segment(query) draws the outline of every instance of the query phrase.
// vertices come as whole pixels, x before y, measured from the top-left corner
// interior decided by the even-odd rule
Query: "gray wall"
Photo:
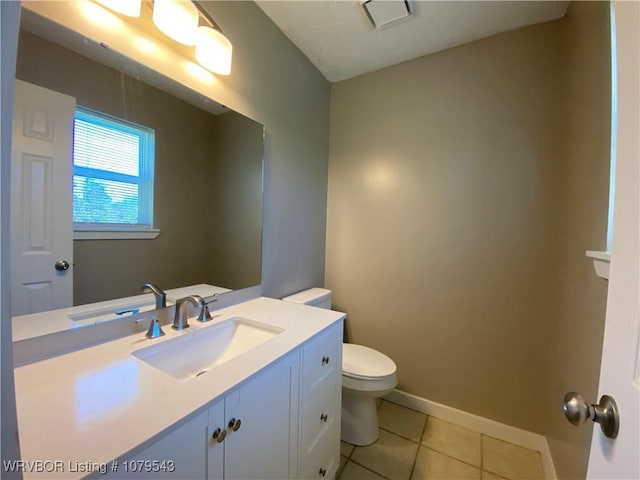
[[[207,242],[210,248],[208,270],[212,284],[236,289],[259,284],[261,275],[262,208],[254,208],[258,205],[262,206],[263,189],[262,184],[263,130],[262,126],[236,113],[219,115],[214,121],[213,141],[217,147],[217,155],[222,161],[217,162],[215,171],[210,178],[209,200],[213,217],[209,223]]]
[[[400,390],[521,428],[566,440],[572,452],[551,446],[562,478],[584,477],[590,428],[572,429],[561,414],[559,400],[566,391],[579,389],[595,399],[606,297],[606,282],[595,277],[584,250],[605,248],[607,219],[610,112],[609,51],[607,3],[571,2],[567,18],[502,34],[332,85],[331,106],[326,286],[334,291],[334,307],[348,312],[347,329],[349,340],[371,346],[389,355],[398,364]],[[567,366],[567,350],[574,355]],[[577,342],[571,334],[580,329]]]
[[[16,78],[75,97],[78,104],[152,128],[155,133],[154,227],[162,230],[159,238],[144,240],[106,240],[74,241],[74,304],[78,305],[138,294],[144,282],[153,282],[165,289],[201,283],[207,283],[234,289],[260,284],[261,250],[263,132],[261,125],[234,112],[215,116],[140,81],[30,33],[21,30],[19,42]],[[218,268],[221,261],[228,266],[223,270]]]
[[[0,185],[0,371],[1,375],[0,398],[0,421],[1,425],[0,450],[0,458],[4,460],[19,459],[20,455],[18,440],[18,431],[16,414],[10,305],[10,262],[9,229],[10,221],[9,198],[12,123],[13,113],[13,91],[20,10],[18,2],[0,2],[0,7],[1,85],[0,89],[1,99],[1,112],[0,135],[1,144]],[[21,478],[21,474],[13,474],[2,471],[2,478]]]

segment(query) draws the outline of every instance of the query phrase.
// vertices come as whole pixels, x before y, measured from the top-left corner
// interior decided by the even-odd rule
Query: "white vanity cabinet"
[[[298,390],[300,350],[296,350],[270,366],[211,405],[204,411],[175,429],[131,459],[121,461],[117,472],[109,472],[111,478],[146,478],[215,479],[282,479],[297,477],[296,453],[297,445]]]
[[[269,367],[210,407],[208,421],[208,479],[278,479],[295,478],[297,474],[297,467],[295,463],[297,443],[297,408],[299,368],[299,350],[295,350]]]
[[[306,343],[302,349],[301,356],[300,418],[299,427],[300,434],[299,451],[299,466],[300,478],[309,479],[333,478],[337,472],[340,456],[340,429],[342,362],[342,322],[338,322]]]
[[[122,461],[117,473],[109,472],[109,477],[117,478],[244,479],[328,479],[334,477],[339,463],[340,436],[341,366],[342,322],[338,322],[229,392],[206,409],[173,430],[131,459]]]
[[[207,472],[207,451],[203,446],[207,441],[207,428],[208,412],[206,411],[197,415],[166,435],[132,458],[110,464],[106,477],[115,479],[134,478],[159,479],[169,478],[194,479],[205,479]],[[102,478],[102,475],[97,476],[93,478]]]

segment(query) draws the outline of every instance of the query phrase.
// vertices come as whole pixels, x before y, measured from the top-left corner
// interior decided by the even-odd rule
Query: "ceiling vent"
[[[387,28],[401,22],[408,20],[412,13],[412,9],[408,0],[364,0],[361,4],[362,9],[373,27],[377,29]]]

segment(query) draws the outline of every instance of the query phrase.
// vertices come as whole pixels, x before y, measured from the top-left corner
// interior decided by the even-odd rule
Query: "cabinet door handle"
[[[319,473],[321,477],[325,477],[325,476],[327,472],[325,468],[320,468]]]
[[[228,426],[228,427],[232,429],[234,432],[239,430],[241,426],[241,421],[242,420],[233,418],[229,421]]]
[[[322,414],[321,414],[320,418],[322,422],[326,423],[328,419],[328,415],[324,413]]]
[[[330,358],[327,356],[323,356],[322,359],[322,364],[325,365],[329,364]]]
[[[225,440],[226,434],[226,430],[222,430],[218,428],[213,432],[212,437],[214,439],[219,443],[220,443]]]

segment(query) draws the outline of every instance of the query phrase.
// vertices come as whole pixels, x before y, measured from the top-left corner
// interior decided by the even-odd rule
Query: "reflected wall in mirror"
[[[16,78],[73,97],[78,105],[152,128],[155,132],[154,228],[161,231],[156,239],[114,240],[73,240],[73,305],[79,305],[139,294],[144,282],[152,282],[166,289],[204,283],[231,289],[239,289],[260,284],[261,277],[263,126],[237,113],[222,108],[223,113],[215,115],[126,74],[88,58],[47,39],[42,27],[35,31],[23,22],[20,34]]]

